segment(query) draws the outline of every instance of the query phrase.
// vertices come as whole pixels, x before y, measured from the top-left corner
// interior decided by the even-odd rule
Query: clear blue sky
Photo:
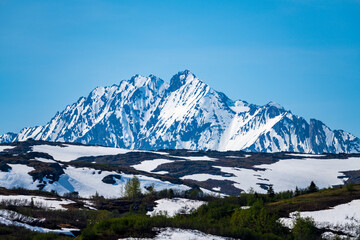
[[[194,0],[152,1],[93,1],[89,0],[39,1],[26,0],[22,1],[0,0],[0,133],[19,131],[22,127],[46,124],[56,113],[77,100],[81,96],[85,96],[96,86],[112,85],[137,73],[144,75],[153,74],[167,81],[180,70],[189,69],[216,90],[224,92],[232,99],[240,99],[260,105],[275,101],[308,120],[312,118],[320,119],[332,129],[344,129],[360,137],[360,0],[317,1],[301,0],[198,1]]]

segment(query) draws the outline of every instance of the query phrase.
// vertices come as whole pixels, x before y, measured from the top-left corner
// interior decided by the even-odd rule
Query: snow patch
[[[9,150],[14,148],[17,146],[0,146],[0,152],[3,152],[5,150]]]
[[[308,187],[311,181],[314,181],[318,187],[322,188],[336,185],[343,184],[343,179],[340,177],[344,177],[343,171],[356,170],[360,169],[360,158],[339,159],[319,159],[315,158],[293,159],[284,159],[272,164],[255,165],[254,167],[259,169],[259,170],[231,167],[214,166],[215,168],[219,168],[222,172],[234,176],[226,176],[207,174],[194,174],[181,177],[181,179],[190,179],[198,181],[205,181],[209,179],[220,180],[226,180],[233,181],[235,187],[246,191],[251,188],[260,193],[266,193],[265,189],[261,188],[261,185],[265,185],[272,184],[275,191],[278,192],[297,188],[295,187],[303,188]]]
[[[99,156],[106,155],[110,155],[125,154],[135,150],[128,150],[124,149],[107,147],[95,146],[87,146],[75,145],[63,144],[64,147],[59,146],[45,145],[36,145],[32,147],[34,152],[43,152],[48,154],[52,156],[56,160],[60,161],[67,162],[74,160],[81,157]]]
[[[11,168],[12,169],[8,172],[4,172],[0,171],[0,186],[10,189],[19,187],[32,190],[38,189],[32,178],[28,173],[34,170],[34,168],[32,167],[28,167],[27,165],[19,164],[8,164]]]
[[[234,106],[229,107],[235,112],[238,113],[246,112],[250,110],[251,109],[247,106],[246,106],[245,102],[239,100],[234,103]]]
[[[202,205],[206,203],[207,202],[196,200],[192,200],[183,198],[179,198],[167,199],[168,198],[164,199],[156,200],[157,205],[154,209],[153,211],[150,211],[146,214],[151,216],[162,215],[166,215],[170,217],[172,217],[178,214],[189,214],[197,209]]]
[[[167,171],[159,171],[157,172],[152,172],[154,173],[162,175],[169,174],[169,172]]]
[[[138,170],[147,172],[151,172],[157,168],[158,166],[163,164],[168,163],[174,162],[173,160],[163,159],[155,159],[153,160],[147,160],[143,161],[139,164],[135,165],[132,165],[132,167]]]
[[[33,226],[30,225],[26,223],[23,223],[7,219],[7,218],[0,216],[0,224],[2,224],[8,226],[15,226],[22,227],[28,229],[32,231],[42,232],[43,233],[47,233],[51,232],[56,233],[67,235],[75,237],[73,233],[71,232],[76,231],[81,231],[78,229],[63,228],[59,229],[51,229]]]
[[[360,223],[360,200],[354,200],[349,203],[338,205],[329,209],[321,210],[317,211],[297,212],[290,213],[290,218],[281,218],[280,221],[285,226],[292,228],[297,215],[300,214],[300,217],[305,218],[309,217],[314,219],[316,226],[320,228],[330,229],[334,231],[340,231],[350,235],[354,237],[360,237],[360,230],[358,227]]]
[[[24,214],[17,213],[17,212],[5,209],[0,209],[0,217],[4,218],[8,220],[15,221],[19,221],[25,223],[41,222],[45,221],[45,218],[35,218],[23,215]]]
[[[152,240],[195,240],[193,239],[200,240],[228,240],[231,238],[227,238],[208,234],[206,234],[197,230],[180,229],[176,228],[163,228],[165,229],[160,229],[160,233],[155,236],[155,238],[151,239]],[[123,239],[118,239],[121,240],[150,240],[149,238],[121,238]]]
[[[26,206],[30,206],[32,204],[37,207],[46,209],[55,210],[68,210],[63,206],[74,203],[76,202],[70,200],[64,199],[58,199],[54,198],[37,196],[33,195],[0,195],[0,202],[1,202],[6,205]]]
[[[181,179],[189,179],[199,181],[206,181],[210,179],[217,180],[222,180],[226,179],[225,177],[218,175],[207,174],[201,173],[202,174],[197,174],[187,175],[180,178]]]
[[[215,161],[218,159],[214,158],[211,158],[207,156],[190,156],[186,157],[182,156],[180,158],[192,161]]]
[[[34,160],[47,163],[56,163],[56,161],[49,159],[44,158],[40,158],[36,157]]]
[[[322,154],[311,154],[295,153],[290,153],[285,155],[291,156],[306,157],[323,157],[327,155]]]

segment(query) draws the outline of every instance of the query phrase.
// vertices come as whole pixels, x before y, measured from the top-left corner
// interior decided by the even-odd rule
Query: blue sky
[[[77,100],[81,96],[85,96],[95,87],[115,84],[136,74],[148,75],[153,74],[167,81],[180,70],[189,69],[216,90],[224,92],[232,99],[240,99],[261,105],[273,100],[308,120],[312,118],[320,119],[332,129],[344,129],[360,137],[360,0],[321,1],[300,0],[198,1],[154,1],[87,1],[83,0],[55,1],[20,1],[0,0],[0,134],[10,131],[19,131],[22,127],[46,124],[56,113]]]

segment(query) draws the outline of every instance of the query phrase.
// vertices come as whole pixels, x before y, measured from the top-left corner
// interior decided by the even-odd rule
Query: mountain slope
[[[135,175],[139,178],[143,191],[153,184],[158,191],[167,188],[186,190],[196,187],[200,188],[205,192],[214,192],[231,195],[237,195],[244,191],[251,189],[259,193],[265,193],[271,184],[276,192],[299,188],[306,188],[312,180],[320,187],[336,186],[348,183],[360,183],[360,154],[331,154],[275,153],[251,153],[240,151],[209,151],[175,150],[148,151],[85,145],[74,143],[61,143],[29,140],[27,141],[4,144],[0,144],[0,186],[10,189],[21,187],[28,189],[38,189],[48,191],[55,191],[60,194],[78,192],[80,196],[89,197],[97,193],[108,197],[121,196],[121,188],[127,181]]]
[[[192,73],[187,70],[174,75],[169,84],[152,75],[145,77],[137,75],[116,85],[96,88],[87,97],[83,97],[63,111],[58,113],[44,126],[25,128],[18,134],[10,133],[0,136],[0,142],[23,141],[30,138],[38,140],[75,142],[134,149],[180,149],[207,150],[240,150],[264,152],[290,151],[312,153],[321,153],[360,152],[360,139],[342,130],[331,130],[320,121],[312,119],[309,123],[304,119],[293,114],[275,103],[271,102],[263,106],[253,105],[241,100],[233,101],[224,94],[216,91],[200,80]]]

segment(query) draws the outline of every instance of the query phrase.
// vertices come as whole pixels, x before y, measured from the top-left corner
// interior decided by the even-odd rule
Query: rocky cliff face
[[[271,102],[263,106],[253,105],[241,100],[233,101],[224,94],[216,91],[200,80],[193,74],[187,70],[174,75],[169,84],[152,75],[145,77],[137,75],[116,85],[96,88],[86,97],[82,97],[76,102],[57,114],[44,126],[25,128],[18,134],[10,133],[0,136],[0,142],[22,141],[31,138],[38,140],[76,142],[133,149],[179,149],[208,150],[241,150],[261,152],[270,152],[287,151],[313,153],[319,153],[360,152],[360,140],[349,133],[339,130],[332,131],[320,121],[312,119],[309,123],[304,119],[293,114],[276,103]]]

